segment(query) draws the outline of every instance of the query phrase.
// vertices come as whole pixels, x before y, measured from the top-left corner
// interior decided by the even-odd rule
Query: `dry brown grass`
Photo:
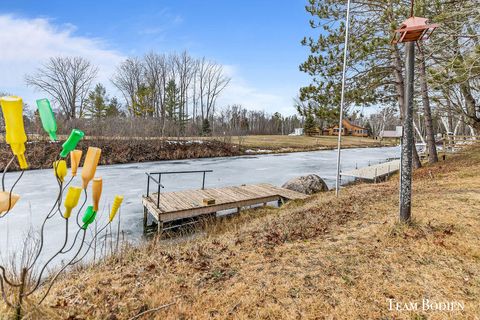
[[[411,227],[397,223],[398,179],[375,185],[361,184],[345,188],[338,199],[331,192],[318,195],[305,202],[292,202],[280,209],[263,209],[246,212],[238,217],[211,225],[204,236],[176,245],[152,241],[141,247],[126,250],[121,258],[113,258],[103,264],[72,272],[61,281],[42,309],[29,309],[28,318],[45,319],[127,319],[152,308],[173,303],[156,312],[147,313],[143,319],[478,319],[480,313],[480,153],[477,149],[415,172],[413,214],[415,219]],[[389,311],[389,298],[402,302],[421,302],[423,298],[439,301],[459,301],[465,304],[465,311],[442,312],[418,311]]]
[[[239,144],[246,148],[256,149],[277,150],[291,151],[294,150],[310,150],[329,149],[337,146],[337,136],[319,136],[311,137],[307,136],[267,135],[250,135],[241,137],[235,136],[231,138],[231,143]],[[342,138],[342,146],[347,148],[360,147],[374,147],[388,145],[395,145],[395,141],[389,140],[381,141],[367,138],[347,136]]]

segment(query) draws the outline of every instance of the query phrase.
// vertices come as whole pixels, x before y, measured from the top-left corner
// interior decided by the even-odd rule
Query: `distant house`
[[[302,128],[295,128],[293,133],[289,134],[291,136],[300,136],[304,134],[304,129]]]
[[[395,130],[383,130],[379,133],[379,137],[382,138],[401,138],[402,136],[402,126],[396,126]]]
[[[343,119],[342,124],[342,136],[347,136],[368,137],[369,134],[367,129],[363,127],[356,125],[352,123],[348,120],[347,119]],[[339,130],[338,125],[334,125],[336,126],[328,128],[323,129],[322,135],[338,135]]]

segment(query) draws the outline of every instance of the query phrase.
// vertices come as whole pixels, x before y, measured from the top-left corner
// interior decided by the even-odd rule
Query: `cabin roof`
[[[348,127],[346,126],[354,127],[354,128],[366,130],[366,128],[358,125],[356,125],[352,123],[347,119],[343,119],[342,124],[344,125],[342,126]],[[332,127],[329,128],[338,128],[338,124]]]

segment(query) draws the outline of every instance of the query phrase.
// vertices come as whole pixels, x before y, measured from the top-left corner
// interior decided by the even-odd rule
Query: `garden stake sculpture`
[[[10,146],[13,153],[17,158],[21,169],[24,170],[28,168],[28,165],[24,154],[25,152],[25,145],[27,138],[24,127],[23,114],[23,102],[21,98],[16,96],[10,96],[6,97],[2,97],[0,101],[5,123],[6,137],[6,141]]]
[[[48,99],[40,99],[36,101],[41,122],[44,130],[49,134],[51,141],[56,141],[57,139],[56,133],[57,129],[57,124],[50,103]]]
[[[94,222],[97,215],[103,184],[102,178],[96,177],[92,182],[93,205],[89,205],[84,213],[80,224],[80,217],[87,202],[88,196],[87,188],[89,183],[95,175],[101,152],[99,148],[89,147],[82,171],[82,187],[69,186],[77,174],[82,154],[81,150],[75,150],[78,143],[85,135],[81,130],[73,129],[67,140],[63,143],[61,152],[53,164],[53,172],[58,185],[58,194],[55,202],[45,217],[40,228],[40,239],[31,263],[21,268],[20,281],[14,282],[4,266],[0,265],[0,289],[4,303],[15,310],[16,319],[20,319],[22,314],[22,304],[25,298],[29,297],[39,289],[45,287],[45,291],[36,304],[41,304],[49,293],[58,276],[68,267],[81,261],[88,253],[93,242],[112,222],[123,200],[123,196],[116,196],[106,225],[94,234],[87,248],[82,255],[82,250],[85,246],[86,232],[90,224]],[[26,136],[23,125],[22,99],[18,97],[2,97],[0,101],[6,125],[6,140],[10,145],[22,171],[8,192],[5,188],[5,175],[14,158],[9,161],[4,170],[2,177],[2,192],[0,192],[0,218],[5,217],[21,197],[13,192],[14,188],[20,180],[28,166],[24,155],[25,149]],[[44,231],[46,223],[56,215],[63,219],[65,224],[65,231],[63,243],[60,249],[47,259],[37,273],[33,272],[44,248]],[[56,123],[48,100],[42,99],[37,101],[44,130],[48,133],[52,141],[56,141]],[[72,252],[66,263],[50,278],[44,278],[45,272],[50,263],[60,256]],[[84,199],[76,214],[78,229],[72,241],[69,235],[69,222],[73,211],[80,201],[83,189]],[[70,155],[71,171],[71,177],[65,184],[65,179],[68,173],[66,160]],[[17,290],[14,300],[6,293]],[[33,284],[27,280],[33,277],[37,277]],[[63,193],[68,186],[68,190],[63,202]],[[65,208],[62,211],[62,202]]]

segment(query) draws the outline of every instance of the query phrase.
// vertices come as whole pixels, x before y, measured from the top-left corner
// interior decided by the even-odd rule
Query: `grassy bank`
[[[452,157],[445,162],[416,171],[414,177],[413,224],[408,226],[397,224],[398,178],[378,185],[362,184],[345,188],[338,199],[330,192],[317,195],[304,202],[290,203],[280,209],[269,208],[245,212],[232,220],[209,225],[205,236],[175,246],[153,241],[139,248],[128,249],[121,256],[112,258],[102,264],[71,272],[62,279],[41,309],[26,308],[30,318],[73,319],[127,319],[147,310],[142,319],[254,319],[358,319],[476,319],[480,313],[480,236],[480,150],[476,149],[465,154]],[[422,310],[423,298],[433,302],[457,301],[464,304],[464,311],[442,311]],[[405,303],[418,303],[418,310],[390,310],[390,301]]]
[[[100,159],[100,165],[111,164],[134,163],[153,161],[216,157],[233,156],[242,154],[240,149],[235,145],[218,141],[209,140],[201,141],[171,140],[155,139],[148,140],[142,139],[90,139],[81,141],[76,148],[84,151],[84,157],[88,146],[94,146],[102,149],[102,155]],[[31,169],[50,168],[61,150],[61,143],[52,143],[45,141],[37,141],[27,143],[26,156]],[[0,144],[0,158],[6,160],[1,165],[1,171],[12,155],[9,145],[5,144]],[[11,169],[17,170],[18,166],[15,160],[12,165]]]
[[[263,135],[252,135],[250,136],[235,136],[231,138],[231,142],[240,145],[243,149],[260,150],[265,150],[277,152],[282,152],[305,151],[337,148],[337,136],[317,136],[313,137],[305,136],[287,136],[277,135],[273,136]],[[351,136],[342,137],[342,147],[346,148],[367,147],[376,147],[398,145],[394,140],[387,140],[381,141],[370,138],[355,137]]]

